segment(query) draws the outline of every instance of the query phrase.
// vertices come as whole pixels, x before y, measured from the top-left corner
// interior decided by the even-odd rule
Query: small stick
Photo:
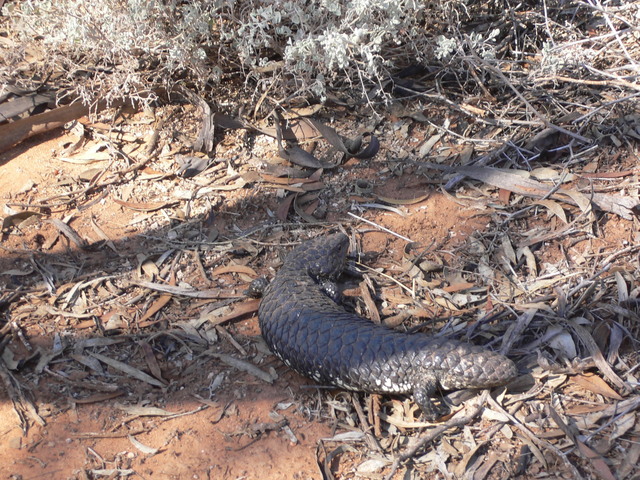
[[[533,433],[514,416],[508,412],[492,397],[489,394],[486,399],[493,409],[506,416],[515,427],[534,444],[538,445],[545,448],[554,453],[557,457],[561,459],[565,465],[572,473],[575,478],[581,478],[581,476],[577,469],[570,461],[564,452],[563,452],[557,447]]]
[[[546,117],[546,116],[533,106],[507,78],[499,69],[491,65],[476,54],[474,54],[474,59],[481,63],[483,67],[497,76],[506,84],[525,105],[528,108],[544,123],[546,127],[550,128],[560,133],[567,135],[580,142],[587,144],[591,143],[589,139],[550,122]]]
[[[401,463],[412,458],[415,454],[423,448],[429,443],[433,441],[449,429],[465,425],[472,421],[481,411],[488,395],[488,390],[485,390],[479,399],[478,403],[468,415],[458,418],[453,418],[432,430],[426,435],[418,440],[415,444],[405,450],[406,451],[395,458],[391,468],[391,472],[385,477],[385,480],[392,480]]]
[[[348,211],[348,215],[359,220],[371,225],[385,232],[395,236],[405,241],[410,243],[414,243],[412,240],[395,232],[375,223],[364,218],[354,214]]]
[[[365,414],[359,402],[358,398],[355,394],[351,394],[351,400],[354,407],[361,423],[363,432],[367,441],[367,444],[372,448],[376,450],[380,453],[382,452],[382,448],[376,436],[371,433],[372,427],[369,423]]]

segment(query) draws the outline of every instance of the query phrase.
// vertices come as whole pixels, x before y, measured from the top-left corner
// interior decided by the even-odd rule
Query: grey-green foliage
[[[422,53],[416,40],[425,36],[422,27],[426,6],[425,2],[413,0],[314,0],[306,2],[287,0],[271,2],[254,0],[251,4],[251,13],[242,17],[238,23],[226,23],[222,25],[222,39],[231,44],[245,65],[258,66],[268,63],[267,54],[277,54],[284,63],[284,71],[306,87],[310,87],[318,93],[323,93],[326,82],[332,83],[341,76],[357,77],[362,75],[368,80],[378,80],[392,61],[392,56],[384,53],[393,48],[400,47],[397,53],[403,58],[412,53],[418,62]]]
[[[130,94],[144,89],[143,85],[160,81],[167,86],[173,86],[177,77],[202,85],[220,79],[222,72],[239,71],[255,79],[276,83],[285,93],[309,91],[322,95],[327,87],[348,78],[360,85],[381,80],[396,59],[420,61],[428,49],[424,44],[426,16],[434,11],[422,0],[193,0],[189,1],[159,0],[25,0],[16,4],[9,3],[4,9],[11,31],[19,36],[22,45],[37,43],[50,67],[65,70],[71,80],[77,68],[90,66],[95,77],[81,83],[85,90],[101,90],[102,94]],[[19,61],[18,53],[4,51],[3,58]],[[260,68],[271,63],[277,66],[263,75]]]
[[[213,42],[211,20],[215,10],[210,2],[197,2],[185,3],[137,0],[107,0],[99,2],[80,0],[26,0],[17,5],[8,4],[3,11],[9,19],[11,28],[23,46],[36,44],[43,52],[42,61],[54,70],[62,70],[72,78],[85,68],[94,74],[83,86],[90,90],[99,89],[102,94],[134,95],[143,92],[149,81],[149,68],[156,68],[155,79],[165,83],[170,82],[176,72],[185,71],[203,83],[216,78],[219,74],[219,68],[210,62],[205,51]]]

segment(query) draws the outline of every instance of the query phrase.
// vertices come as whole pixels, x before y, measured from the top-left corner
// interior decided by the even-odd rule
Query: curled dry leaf
[[[588,320],[581,317],[576,317],[568,321],[569,324],[581,341],[586,347],[589,353],[600,370],[616,387],[623,391],[627,391],[629,387],[613,370],[602,354],[596,343],[590,333],[582,326],[577,322],[581,321],[589,324]]]
[[[441,170],[450,170],[470,177],[496,187],[506,189],[519,194],[535,198],[542,198],[550,195],[555,199],[579,206],[584,213],[589,212],[591,201],[603,211],[612,212],[628,220],[632,219],[631,209],[638,203],[630,196],[596,193],[588,197],[575,190],[553,187],[529,178],[524,178],[516,172],[489,167],[459,167],[453,168],[435,164],[429,164],[429,167]]]
[[[256,271],[250,267],[243,265],[230,264],[225,266],[214,269],[211,273],[213,275],[219,275],[227,273],[243,273],[250,276],[255,277],[259,277]]]
[[[361,431],[350,431],[346,432],[339,433],[331,437],[321,439],[322,441],[331,442],[339,442],[337,443],[346,442],[356,442],[364,440],[365,434]]]
[[[159,269],[155,262],[151,257],[147,257],[140,253],[138,256],[139,263],[138,264],[138,275],[142,278],[147,278],[151,280],[155,279],[159,274]]]
[[[108,148],[108,145],[104,142],[100,142],[92,145],[84,151],[70,156],[64,156],[60,158],[64,162],[81,165],[84,165],[99,162],[106,161],[110,159],[112,155]]]
[[[301,217],[304,220],[309,223],[316,223],[320,221],[312,215],[307,213],[303,207],[301,203],[301,197],[296,195],[293,202],[294,209],[297,215]]]
[[[128,435],[128,438],[131,443],[139,450],[143,453],[147,455],[153,455],[157,454],[160,450],[161,449],[157,449],[150,447],[149,447],[143,444],[137,440],[132,435]]]
[[[219,325],[245,316],[245,315],[254,314],[258,309],[260,301],[259,299],[253,299],[245,301],[241,304],[230,313],[219,317],[211,318],[210,322],[215,325]]]
[[[160,381],[141,371],[127,364],[94,352],[89,354],[111,367],[139,380],[150,384],[157,387],[165,387],[165,383]]]
[[[318,171],[322,173],[322,169],[318,169],[314,174],[310,176],[305,178],[301,178],[281,177],[264,173],[260,173],[260,178],[265,182],[277,185],[299,185],[318,182],[320,178],[316,178],[316,174]]]
[[[26,112],[32,113],[38,107],[49,103],[55,101],[55,94],[49,93],[43,94],[37,93],[39,94],[22,94],[18,97],[5,102],[0,102],[0,122],[10,122],[14,117],[18,117]],[[0,2],[0,7],[3,2]]]
[[[302,184],[285,185],[271,184],[266,183],[261,185],[264,187],[269,188],[275,188],[287,191],[299,193],[303,193],[306,191],[302,186]]]
[[[148,367],[153,376],[162,382],[166,382],[162,375],[161,370],[152,348],[150,344],[145,341],[140,341],[139,344],[141,348],[144,355],[145,360]]]
[[[171,176],[172,174],[159,171],[152,169],[146,166],[141,172],[138,179],[143,180],[159,180]]]
[[[545,333],[545,337],[549,338],[548,345],[559,353],[563,358],[572,359],[577,356],[577,351],[574,340],[569,332],[558,326],[550,326]]]
[[[87,242],[79,236],[77,232],[65,222],[57,219],[50,219],[46,221],[53,225],[64,235],[78,247],[83,249],[88,246]]]
[[[99,237],[99,238],[105,242],[107,246],[117,254],[119,253],[115,246],[113,242],[97,223],[95,217],[91,216],[90,222],[91,226],[94,231]]]
[[[104,172],[104,168],[91,168],[81,172],[81,173],[77,175],[77,179],[81,181],[88,182],[90,183],[95,181]]]
[[[302,184],[302,190],[306,192],[308,192],[320,190],[324,189],[325,185],[323,182],[319,181],[315,182],[313,182]]]
[[[14,214],[8,216],[3,219],[2,230],[4,231],[12,227],[25,226],[42,217],[41,213],[30,211],[23,211],[18,213]]]
[[[362,203],[360,206],[364,208],[372,208],[390,211],[402,217],[407,217],[406,213],[394,207],[377,203],[372,203],[368,202],[366,203]],[[360,201],[352,197],[353,201]],[[363,199],[364,201],[364,197],[360,197]]]
[[[371,474],[379,472],[384,468],[391,464],[390,460],[383,459],[371,458],[359,464],[356,469],[357,473],[361,475],[368,476],[367,474]]]
[[[503,258],[509,262],[510,264],[515,265],[517,261],[516,255],[508,235],[504,234],[501,238],[501,247]]]
[[[177,205],[179,203],[176,201],[152,202],[142,203],[127,202],[119,199],[113,198],[114,202],[124,207],[135,211],[146,212],[150,212]]]
[[[377,195],[375,196],[381,201],[393,205],[411,205],[422,202],[428,198],[431,194],[427,194],[416,197],[407,199],[400,199],[383,196]]]
[[[623,398],[615,391],[600,377],[592,373],[588,373],[584,374],[576,375],[571,378],[573,382],[585,389],[599,395],[616,400],[623,400]]]
[[[581,453],[584,458],[590,462],[602,480],[616,480],[616,478],[607,464],[605,460],[601,455],[579,439],[575,439],[575,443],[577,444],[579,452]]]
[[[5,151],[14,145],[32,136],[61,127],[65,124],[73,120],[83,117],[91,112],[95,114],[107,107],[107,102],[103,100],[96,102],[91,102],[91,106],[82,102],[77,102],[70,105],[65,105],[43,113],[20,119],[16,121],[2,125],[0,128],[0,152]],[[122,105],[122,100],[117,100],[110,103],[111,107],[116,107]]]
[[[559,203],[552,200],[539,200],[534,202],[543,206],[549,210],[553,214],[557,216],[563,223],[568,224],[568,221],[564,210]]]
[[[407,420],[398,416],[391,416],[381,412],[379,414],[380,419],[389,423],[390,424],[400,428],[405,428],[409,429],[416,428],[432,427],[434,424],[431,422],[427,422],[415,421]]]
[[[267,383],[272,384],[277,377],[270,373],[265,372],[251,363],[237,358],[230,355],[218,353],[209,350],[204,353],[206,354],[215,357],[227,365],[250,374],[257,378],[266,382]]]
[[[295,198],[296,194],[289,194],[281,201],[276,212],[276,216],[281,222],[285,222],[292,204]]]
[[[103,477],[114,478],[125,478],[131,475],[135,474],[135,470],[131,469],[92,469],[88,471],[92,474],[93,478]]]
[[[366,275],[364,280],[359,284],[362,299],[365,303],[369,317],[374,323],[379,324],[381,323],[380,315],[378,311],[377,307],[373,299],[369,290],[369,285],[370,281]]]
[[[177,286],[168,285],[157,283],[143,281],[133,282],[133,283],[142,287],[162,292],[189,297],[206,299],[207,298],[219,299],[230,298],[242,298],[243,295],[234,291],[224,290],[219,289],[199,290]]]
[[[442,134],[433,135],[420,146],[418,153],[418,157],[425,157],[431,150],[436,143],[442,138]]]
[[[621,437],[625,435],[632,429],[635,427],[637,419],[637,412],[630,412],[617,418],[613,426],[613,431],[609,439],[614,440]]]
[[[125,391],[118,390],[118,391],[103,393],[96,394],[81,398],[77,398],[73,397],[70,401],[76,404],[86,404],[97,403],[113,399],[125,395]]]
[[[534,278],[537,277],[537,266],[536,262],[535,257],[529,246],[525,246],[520,248],[516,251],[516,255],[519,260],[523,255],[525,258],[526,264],[529,271],[530,276]]]
[[[124,405],[116,403],[114,406],[121,410],[129,415],[138,416],[158,416],[163,417],[176,415],[182,412],[173,412],[163,409],[156,407],[148,407],[133,405]]]

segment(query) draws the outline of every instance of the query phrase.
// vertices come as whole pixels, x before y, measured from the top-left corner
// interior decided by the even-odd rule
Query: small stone
[[[20,189],[17,193],[24,193],[28,192],[35,187],[36,184],[35,183],[33,180],[29,179]]]

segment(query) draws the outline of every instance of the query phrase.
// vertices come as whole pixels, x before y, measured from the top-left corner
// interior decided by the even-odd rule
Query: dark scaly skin
[[[452,340],[436,339],[421,333],[409,334],[378,325],[345,310],[325,294],[318,280],[335,278],[341,273],[348,250],[348,239],[342,232],[306,242],[292,251],[270,285],[266,288],[258,313],[262,334],[273,353],[294,370],[322,384],[333,385],[345,389],[375,393],[412,394],[427,418],[436,419],[443,411],[430,401],[437,389],[486,388],[505,384],[516,376],[516,367],[510,359],[481,347]]]

